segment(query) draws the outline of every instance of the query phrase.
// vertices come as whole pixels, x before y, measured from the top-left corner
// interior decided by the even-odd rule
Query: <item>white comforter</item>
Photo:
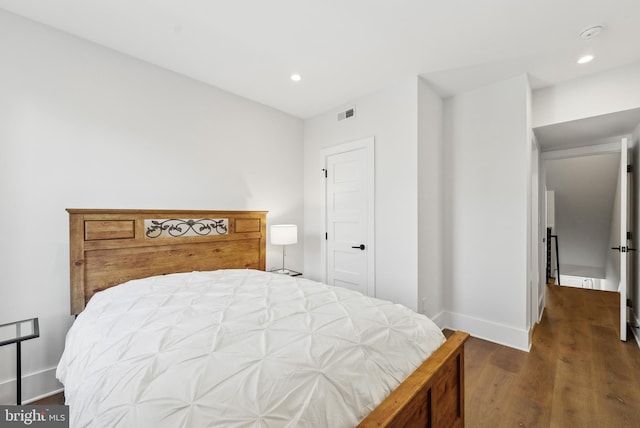
[[[57,370],[57,376],[64,385],[67,403],[70,407],[71,427],[104,427],[159,428],[224,426],[241,427],[353,427],[445,340],[439,329],[427,318],[399,305],[368,297],[356,292],[303,279],[251,270],[223,270],[167,275],[132,281],[96,294],[68,332],[65,350]]]

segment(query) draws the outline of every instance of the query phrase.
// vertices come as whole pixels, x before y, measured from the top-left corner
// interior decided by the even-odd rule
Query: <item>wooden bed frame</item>
[[[169,273],[212,270],[227,268],[247,268],[265,270],[266,250],[266,211],[122,210],[86,209],[67,209],[69,216],[70,240],[70,286],[71,314],[79,314],[94,293],[130,280]],[[360,423],[359,427],[464,427],[464,344],[469,334],[457,331]]]

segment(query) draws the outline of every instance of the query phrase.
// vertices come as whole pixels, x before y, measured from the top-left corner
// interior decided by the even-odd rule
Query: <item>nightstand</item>
[[[288,269],[274,269],[276,270],[271,270],[270,272],[279,274],[286,275],[293,277],[298,277],[304,275],[300,272],[295,271]]]
[[[38,318],[31,318],[33,319],[28,319],[0,325],[0,346],[2,346],[15,343],[17,351],[16,375],[17,393],[16,395],[17,405],[21,405],[21,343],[24,341],[39,337],[39,325]]]

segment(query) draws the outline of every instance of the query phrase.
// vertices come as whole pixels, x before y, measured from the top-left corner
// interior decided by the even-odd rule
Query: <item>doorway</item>
[[[620,187],[618,178],[620,173],[620,150],[616,152],[584,154],[580,156],[562,157],[555,156],[545,159],[545,174],[546,188],[549,193],[549,204],[554,206],[553,213],[549,214],[548,218],[551,235],[555,237],[558,250],[557,263],[553,265],[552,275],[560,285],[612,291],[617,291],[619,278],[619,257],[610,249],[620,239]]]
[[[620,339],[624,341],[627,335],[627,295],[629,286],[633,284],[633,278],[630,273],[633,269],[635,258],[630,257],[629,250],[634,250],[633,239],[633,218],[632,209],[635,199],[629,191],[633,182],[630,150],[627,137],[619,137],[620,142],[576,149],[551,151],[544,154],[545,187],[554,195],[554,200],[550,205],[554,207],[555,217],[548,222],[556,239],[559,270],[555,275],[558,285],[618,292],[620,304]]]

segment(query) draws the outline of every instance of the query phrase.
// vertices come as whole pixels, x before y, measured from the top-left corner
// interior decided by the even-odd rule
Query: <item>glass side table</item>
[[[16,373],[17,393],[16,395],[17,405],[21,405],[21,348],[21,343],[24,341],[39,337],[39,326],[38,317],[9,323],[0,325],[0,346],[3,346],[15,343],[17,351]]]

